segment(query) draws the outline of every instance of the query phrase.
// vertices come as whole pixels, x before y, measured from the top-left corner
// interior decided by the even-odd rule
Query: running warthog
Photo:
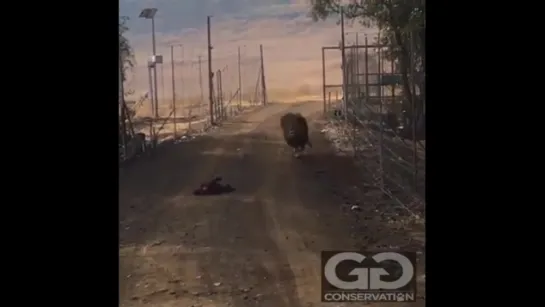
[[[300,152],[304,151],[306,145],[312,148],[312,145],[309,140],[308,127],[307,120],[301,114],[297,113],[287,113],[281,117],[281,127],[283,131],[283,135],[286,142],[289,146],[293,148],[295,158],[298,157]]]

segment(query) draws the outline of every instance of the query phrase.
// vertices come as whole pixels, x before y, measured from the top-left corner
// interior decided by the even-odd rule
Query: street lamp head
[[[139,16],[139,18],[151,19],[154,18],[155,15],[157,11],[157,8],[146,8],[142,10]]]

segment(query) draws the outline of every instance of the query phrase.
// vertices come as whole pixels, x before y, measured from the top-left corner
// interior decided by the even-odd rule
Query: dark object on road
[[[294,156],[297,157],[299,153],[305,150],[306,144],[312,149],[312,145],[309,140],[307,120],[301,114],[297,113],[287,113],[281,117],[281,127],[283,131],[283,135],[286,142],[289,146],[293,148]]]
[[[209,182],[201,184],[200,187],[193,192],[193,195],[201,196],[208,195],[218,195],[228,193],[235,191],[235,188],[228,184],[225,185],[220,183],[222,179],[222,177],[216,177]]]
[[[136,133],[133,137],[127,136],[126,155],[125,160],[131,159],[137,156],[141,155],[146,152],[148,148],[146,146],[146,135],[143,133]]]
[[[384,117],[384,121],[387,127],[388,127],[394,131],[397,131],[401,125],[398,119],[396,114],[393,112],[387,112]]]
[[[426,140],[425,121],[425,115],[420,117],[416,123],[416,140],[421,141]],[[399,129],[398,134],[402,139],[405,139],[412,140],[414,131],[413,130],[413,122],[409,122],[409,124],[401,129]]]

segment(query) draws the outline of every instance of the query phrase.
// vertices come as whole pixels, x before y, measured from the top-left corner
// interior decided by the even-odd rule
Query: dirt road
[[[336,156],[316,125],[311,123],[311,137],[314,147],[300,160],[292,159],[291,152],[282,141],[279,126],[280,115],[290,110],[315,119],[321,110],[321,103],[301,103],[297,104],[275,104],[242,116],[207,136],[158,150],[157,154],[124,170],[120,179],[120,306],[268,306],[273,307],[344,306],[320,302],[320,251],[325,250],[366,248],[362,244],[371,243],[375,246],[390,237],[388,230],[373,229],[373,236],[364,234],[379,222],[367,221],[364,229],[353,226],[357,221],[350,211],[343,212],[337,187],[351,183],[353,166],[348,158]],[[221,175],[224,181],[234,186],[238,191],[228,195],[197,197],[190,193],[201,183],[217,175]],[[406,304],[395,303],[399,307]]]

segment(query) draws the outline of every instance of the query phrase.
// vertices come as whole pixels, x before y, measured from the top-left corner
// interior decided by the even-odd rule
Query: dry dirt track
[[[351,166],[349,159],[336,157],[315,126],[311,135],[314,147],[302,160],[294,160],[283,142],[278,128],[280,115],[290,110],[315,118],[321,109],[321,103],[301,103],[297,104],[275,104],[239,117],[219,130],[190,142],[175,145],[159,150],[156,155],[123,171],[120,182],[120,306],[261,306],[265,307],[344,306],[340,304],[320,303],[320,250],[361,249],[361,238],[353,238],[350,222],[340,209],[340,201],[331,190],[331,182],[349,181]],[[237,188],[237,192],[222,196],[195,197],[190,194],[201,182],[209,180],[216,175],[221,175],[225,181]],[[401,307],[406,305],[397,303],[392,305]]]

